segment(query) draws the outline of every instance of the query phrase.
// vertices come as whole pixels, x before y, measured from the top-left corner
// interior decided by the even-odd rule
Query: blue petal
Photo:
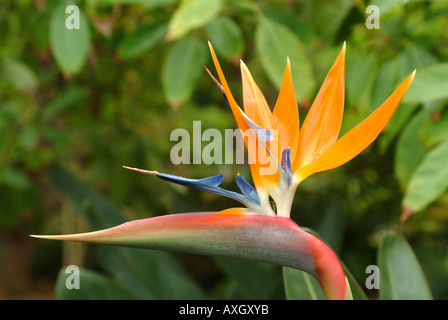
[[[273,132],[271,131],[272,130],[266,129],[256,124],[243,112],[242,113],[249,125],[255,133],[259,140],[263,142],[270,141],[274,140],[273,139]]]
[[[142,173],[156,176],[166,181],[189,187],[199,190],[204,191],[223,196],[236,200],[248,207],[258,207],[260,203],[258,196],[253,194],[253,192],[257,193],[246,181],[242,182],[243,187],[241,187],[241,180],[237,178],[237,182],[240,181],[239,185],[244,194],[239,193],[220,188],[219,186],[222,182],[224,177],[221,175],[214,176],[201,179],[190,179],[162,173],[155,171],[151,171],[125,166],[123,166],[124,168]]]
[[[260,200],[257,192],[255,188],[250,185],[245,179],[243,176],[238,174],[236,180],[236,182],[242,193],[254,201],[258,204],[260,204]]]
[[[291,154],[291,150],[288,146],[288,148],[284,149],[282,153],[281,166],[284,171],[287,175],[287,178],[288,186],[291,185],[292,177],[292,171]]]
[[[199,190],[208,192],[230,198],[238,201],[242,203],[247,206],[255,204],[259,205],[259,202],[254,201],[252,197],[246,195],[220,188],[219,186],[223,179],[223,175],[219,175],[206,178],[202,179],[190,179],[162,173],[158,173],[156,176],[164,180]]]
[[[171,182],[190,187],[216,188],[217,187],[221,184],[224,178],[224,176],[223,175],[219,175],[201,179],[190,179],[162,173],[157,174],[157,176],[162,179]]]

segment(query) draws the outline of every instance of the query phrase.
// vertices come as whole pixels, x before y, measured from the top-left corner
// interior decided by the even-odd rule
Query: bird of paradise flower
[[[306,232],[289,218],[295,192],[299,184],[312,174],[332,169],[344,164],[356,156],[375,140],[394,113],[415,75],[415,71],[407,77],[385,102],[356,127],[338,139],[343,114],[345,83],[345,43],[325,79],[300,129],[299,126],[299,112],[293,86],[290,63],[288,59],[278,98],[272,112],[262,93],[256,84],[245,64],[241,61],[244,112],[238,105],[231,92],[213,48],[209,42],[210,49],[219,80],[215,79],[207,68],[210,75],[224,95],[225,100],[230,107],[240,130],[252,133],[252,137],[265,153],[256,152],[246,139],[250,162],[250,166],[254,187],[241,176],[237,175],[236,182],[242,193],[230,191],[219,187],[223,179],[222,175],[199,179],[189,179],[158,172],[126,167],[128,169],[156,176],[164,180],[231,198],[243,204],[246,208],[232,208],[217,212],[204,212],[176,214],[128,222],[112,228],[80,234],[35,236],[39,238],[74,241],[175,251],[198,254],[226,256],[273,263],[305,271],[317,279],[327,299],[346,299],[350,291],[347,280],[338,258],[326,244],[316,237]],[[268,160],[263,162],[259,158],[264,154]],[[270,197],[275,201],[275,209],[271,206]],[[262,170],[274,166],[276,170]]]

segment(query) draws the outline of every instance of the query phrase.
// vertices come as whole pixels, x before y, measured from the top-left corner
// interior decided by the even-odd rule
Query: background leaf
[[[379,251],[378,261],[380,270],[380,298],[383,300],[422,300],[433,299],[424,275],[418,262],[411,248],[404,238],[396,234],[389,234],[384,239]]]
[[[98,0],[101,5],[112,5],[116,4],[133,5],[140,5],[146,8],[153,8],[161,6],[172,5],[179,1],[177,0],[149,0],[151,1],[145,0]]]
[[[279,276],[278,267],[257,262],[244,260],[218,257],[213,257],[213,259],[221,269],[228,275],[230,279],[234,280],[238,291],[241,295],[241,299],[258,300],[262,300],[271,299],[278,288],[281,288],[281,282]]]
[[[205,299],[205,295],[201,288],[196,285],[191,278],[175,258],[167,252],[153,251],[142,249],[129,248],[101,247],[98,251],[100,264],[116,281],[139,299],[171,299],[192,300]]]
[[[289,300],[326,300],[325,296],[319,284],[316,279],[307,273],[300,270],[292,269],[294,268],[283,267],[283,276],[285,285],[286,297]]]
[[[218,17],[214,19],[207,25],[206,29],[209,40],[212,43],[218,54],[223,56],[227,59],[235,58],[239,55],[241,56],[244,50],[244,40],[243,35],[241,29],[237,23],[228,17],[222,16],[224,17]]]
[[[222,1],[218,0],[211,1],[207,0],[182,0],[180,5],[173,15],[169,24],[168,34],[168,38],[173,40],[182,37],[190,31],[194,29],[205,25],[217,15],[221,9]]]
[[[388,61],[380,66],[378,72],[373,89],[372,99],[372,103],[373,107],[377,107],[381,105],[389,96],[393,92],[396,87],[398,83],[398,71],[400,64],[398,59],[394,59]]]
[[[79,289],[74,288],[69,290],[66,285],[66,280],[72,273],[66,273],[65,267],[59,273],[56,284],[56,295],[58,299],[63,300],[125,300],[136,299],[132,295],[113,281],[108,279],[101,274],[87,269],[81,268],[79,270]]]
[[[389,146],[393,141],[401,132],[408,122],[411,121],[413,115],[420,105],[415,103],[413,104],[404,103],[402,102],[392,117],[388,124],[384,129],[379,138],[379,146],[380,150],[383,154]]]
[[[421,110],[412,120],[407,126],[399,138],[397,146],[394,165],[395,167],[395,173],[403,189],[405,189],[414,171],[422,160],[426,153],[426,151],[419,137],[421,128],[424,122],[429,118],[429,114],[425,110]]]
[[[415,171],[410,180],[403,201],[403,207],[415,212],[423,209],[445,192],[448,187],[448,167],[447,163],[448,155],[448,139],[442,143],[427,153],[427,154]]]
[[[444,99],[448,98],[448,63],[438,63],[429,66],[417,71],[415,78],[403,100],[406,102],[425,102],[440,99]]]
[[[423,69],[438,62],[437,58],[429,51],[425,48],[413,43],[406,44],[404,49],[400,56],[400,62],[396,64],[399,68],[398,77],[401,78],[405,78],[415,70],[417,69],[418,72]]]
[[[36,75],[31,68],[19,61],[11,59],[6,59],[8,60],[1,61],[0,70],[0,74],[3,81],[7,81],[16,89],[23,91],[27,91],[31,92],[36,89],[38,84],[38,80]]]
[[[372,54],[353,54],[348,46],[347,50],[346,69],[346,105],[350,107],[354,112],[344,114],[343,123],[341,130],[341,134],[347,132],[357,125],[380,105],[372,105],[372,92],[378,67],[378,62],[376,56]],[[386,94],[390,95],[393,91],[391,91]]]
[[[77,106],[83,103],[86,99],[88,94],[88,90],[84,88],[80,87],[73,86],[69,86],[50,102],[46,105],[44,110],[42,112],[42,117],[45,121],[49,121],[53,120],[64,111]]]
[[[400,0],[370,0],[369,3],[369,5],[373,5],[378,6],[379,9],[381,13],[385,14],[399,6],[402,5],[402,1]]]
[[[312,17],[311,16],[312,21],[326,21],[326,23],[313,23],[314,28],[320,33],[322,38],[329,42],[333,41],[337,34],[341,29],[345,20],[350,12],[353,5],[353,2],[341,0],[324,0],[321,5],[316,5],[316,3],[310,2],[309,4]]]
[[[208,55],[206,44],[193,38],[188,38],[177,42],[170,50],[162,71],[162,82],[165,95],[167,99],[172,106],[178,106],[190,97],[194,89],[199,76],[199,75],[203,74],[203,67],[206,63]]]
[[[300,101],[309,99],[315,88],[315,82],[312,68],[303,46],[299,38],[286,27],[267,18],[260,18],[255,33],[255,45],[263,67],[270,79],[277,88],[280,88],[286,64],[286,58],[289,57],[291,64],[292,74],[296,98]]]
[[[136,30],[132,33],[126,35],[120,43],[118,49],[118,53],[122,59],[127,59],[134,58],[139,56],[153,48],[161,41],[165,34],[167,30],[167,24],[163,22],[155,22],[150,24],[141,26]]]
[[[422,126],[420,133],[421,140],[425,147],[429,148],[434,146],[448,139],[448,113],[443,113],[440,119],[428,118]]]
[[[88,52],[90,48],[90,26],[86,17],[82,11],[79,12],[79,29],[70,29],[66,28],[66,20],[70,15],[65,12],[68,4],[63,2],[55,8],[50,23],[50,43],[53,55],[61,71],[67,74],[74,74],[80,71],[85,64]]]

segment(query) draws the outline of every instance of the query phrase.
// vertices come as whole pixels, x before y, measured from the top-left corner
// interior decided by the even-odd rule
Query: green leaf
[[[338,253],[342,247],[344,235],[345,225],[345,218],[341,211],[340,205],[336,204],[332,204],[326,209],[322,218],[319,224],[315,229],[317,234],[324,239],[326,243],[330,246],[335,253]]]
[[[425,300],[432,299],[432,295],[429,288],[424,275],[417,259],[414,254],[411,247],[404,238],[396,234],[389,234],[384,239],[379,250],[378,260],[380,271],[380,300]]]
[[[210,41],[218,53],[223,56],[227,59],[231,59],[237,56],[242,54],[244,50],[244,41],[242,32],[238,24],[231,19],[225,16],[223,16],[212,20],[206,27],[207,34]]]
[[[385,14],[389,12],[402,5],[403,5],[403,1],[401,0],[371,0],[370,2],[369,0],[369,5],[374,5],[378,7],[381,14]]]
[[[55,98],[48,104],[45,107],[42,112],[42,118],[46,121],[51,121],[59,114],[63,111],[71,108],[77,106],[81,105],[88,95],[88,89],[84,87],[69,86],[66,90],[63,91]]]
[[[156,46],[163,38],[167,30],[167,23],[156,22],[148,25],[141,26],[131,34],[126,34],[122,41],[120,43],[118,49],[118,53],[122,59],[127,59],[134,58],[139,56],[147,52]]]
[[[5,167],[0,170],[0,182],[2,182],[11,187],[17,190],[23,190],[30,186],[30,182],[28,178],[25,174],[20,171],[10,167]]]
[[[350,130],[361,122],[373,112],[378,105],[372,105],[372,91],[374,86],[378,65],[376,54],[365,54],[357,55],[355,51],[352,55],[348,48],[347,52],[346,73],[346,104],[348,107],[345,113],[341,129],[341,135],[342,135]],[[394,91],[392,90],[387,93],[387,97]]]
[[[8,59],[3,61],[0,67],[2,79],[8,82],[16,89],[22,91],[32,91],[36,88],[38,84],[38,80],[36,75],[30,67],[23,63],[19,61],[11,59]]]
[[[410,120],[412,117],[412,115],[419,106],[419,104],[413,103],[415,104],[401,103],[394,114],[389,122],[384,129],[381,135],[380,134],[379,148],[382,153],[384,153],[390,144],[393,140],[402,130]]]
[[[422,104],[422,105],[428,112],[436,114],[442,112],[446,104],[446,99],[435,99],[437,100],[432,100],[424,101]]]
[[[243,299],[256,300],[260,299],[265,300],[271,298],[274,291],[279,286],[278,275],[274,270],[269,270],[267,265],[259,262],[228,258],[218,257],[213,257],[213,259],[224,273],[228,275],[229,278],[235,280],[238,290],[242,295]]]
[[[429,148],[434,146],[445,140],[448,140],[448,112],[444,112],[440,119],[436,120],[432,118],[428,118],[422,126],[420,134],[421,140],[425,147]]]
[[[66,13],[66,10],[68,3],[64,2],[55,8],[50,21],[50,45],[52,52],[57,64],[61,70],[63,72],[70,75],[79,72],[85,63],[90,46],[90,27],[87,19],[83,12],[79,10],[79,29],[74,28],[70,29],[66,27],[66,19],[70,20],[71,15],[77,13]]]
[[[287,300],[326,300],[325,296],[317,280],[307,273],[303,271],[287,267],[283,267],[283,275],[285,286]]]
[[[429,114],[424,109],[415,116],[412,119],[398,139],[395,157],[395,161],[394,165],[395,169],[395,174],[398,179],[403,190],[405,190],[410,178],[415,170],[426,154],[426,150],[419,139],[421,127],[425,121],[429,118]]]
[[[277,22],[284,25],[289,28],[292,32],[296,34],[302,42],[304,44],[307,46],[311,46],[315,43],[316,39],[316,35],[314,33],[313,24],[303,19],[298,18],[296,11],[295,11],[281,3],[277,4],[271,3],[264,3],[260,4],[263,14],[269,19]]]
[[[216,16],[221,9],[222,1],[218,0],[211,1],[209,0],[182,0],[181,4],[174,13],[169,24],[168,33],[168,38],[172,40],[182,37],[192,30],[204,26]]]
[[[425,102],[433,100],[448,98],[448,63],[438,63],[429,66],[417,71],[416,76],[404,98],[403,101],[410,102]]]
[[[311,64],[306,54],[304,47],[301,42],[293,32],[283,25],[266,18],[260,18],[255,31],[255,45],[263,67],[273,84],[279,89],[281,85],[288,56],[291,63],[292,75],[297,101],[310,100],[315,88],[315,81]]]
[[[36,146],[39,141],[39,133],[36,127],[32,125],[27,125],[29,126],[24,127],[20,133],[19,137],[18,142],[21,147],[27,148],[31,148],[35,146]]]
[[[353,6],[353,1],[337,0],[321,0],[318,5],[316,1],[311,4],[312,10],[311,17],[312,25],[319,37],[321,39],[328,43],[333,42],[335,37],[341,29],[344,22],[347,18]],[[318,23],[319,20],[325,23]]]
[[[409,182],[403,202],[402,206],[415,212],[423,209],[445,192],[448,187],[448,167],[447,163],[448,155],[448,140],[447,140],[431,150],[416,169]]]
[[[113,281],[96,272],[83,268],[79,268],[79,288],[71,287],[74,282],[73,278],[76,274],[64,268],[59,272],[55,288],[57,299],[64,300],[124,300],[135,299],[135,297]]]
[[[372,105],[371,98],[378,67],[378,63],[376,55],[374,54],[363,55],[355,58],[350,58],[351,55],[347,54],[346,82],[347,90],[347,98],[349,106],[356,106],[360,115],[363,118],[368,115],[386,99],[382,100],[378,105]],[[393,90],[392,89],[385,93],[386,98],[392,94]]]
[[[349,289],[348,294],[350,294],[352,298],[346,298],[349,300],[367,300],[367,297],[360,285],[356,280],[353,275],[349,272],[347,268],[343,265],[344,272],[345,272],[348,283]]]
[[[146,8],[152,8],[164,6],[172,5],[178,1],[179,0],[149,0],[151,1],[145,0],[98,0],[99,4],[102,5],[113,5],[117,4],[132,5],[140,5]]]
[[[183,300],[198,299],[205,299],[206,296],[170,253],[159,251],[151,251],[144,249],[101,246],[98,250],[99,261],[102,268],[112,275],[117,282],[139,299],[179,299]]]
[[[420,47],[412,43],[409,44],[407,44],[403,52],[400,57],[399,70],[398,76],[403,78],[408,76],[410,74],[417,68],[418,72],[424,68],[437,63],[439,61],[425,48]]]
[[[190,97],[196,85],[199,75],[203,73],[203,65],[206,64],[208,53],[205,43],[193,38],[186,38],[176,43],[170,50],[167,58],[162,70],[162,83],[165,95],[170,104],[175,107],[180,105]]]
[[[398,83],[399,78],[398,73],[399,73],[400,63],[399,59],[392,59],[382,64],[379,68],[377,77],[373,88],[372,97],[372,106],[375,107],[380,105],[386,100],[396,87]]]
[[[80,181],[74,176],[59,166],[52,166],[49,171],[49,177],[51,182],[57,190],[67,197],[73,204],[78,212],[82,214],[87,214],[86,207],[87,206],[91,207],[90,213],[95,213],[97,217],[90,215],[86,216],[93,228],[105,228],[114,225],[124,223],[126,220],[119,209],[103,197],[86,185]]]

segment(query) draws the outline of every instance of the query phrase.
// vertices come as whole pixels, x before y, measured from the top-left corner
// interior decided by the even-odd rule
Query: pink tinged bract
[[[112,228],[80,234],[48,236],[33,236],[48,239],[74,241],[172,251],[196,254],[222,256],[267,262],[286,266],[305,271],[317,279],[328,299],[346,299],[346,283],[345,276],[337,258],[330,248],[317,238],[306,232],[290,219],[286,217],[251,214],[244,213],[244,209],[235,208],[216,213],[195,213],[175,214],[164,216],[127,222]]]

